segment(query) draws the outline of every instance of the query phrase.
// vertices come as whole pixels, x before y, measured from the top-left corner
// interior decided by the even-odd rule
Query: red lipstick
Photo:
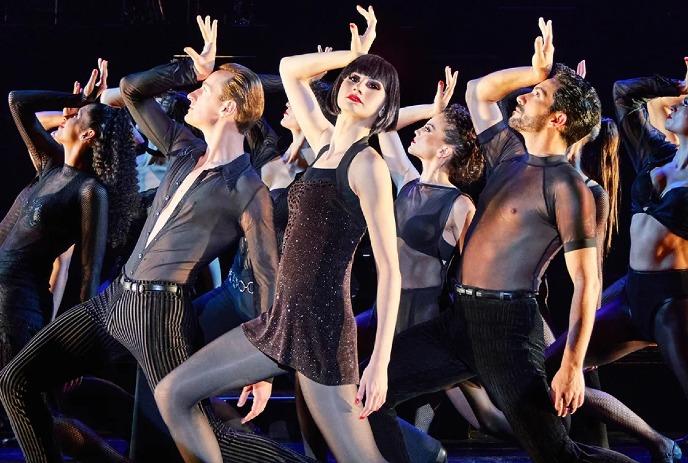
[[[351,94],[347,96],[347,99],[356,103],[362,104],[360,103],[362,103],[359,97],[353,94]]]

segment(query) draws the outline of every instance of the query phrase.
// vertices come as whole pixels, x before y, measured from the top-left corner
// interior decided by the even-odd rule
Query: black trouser
[[[197,319],[188,295],[183,288],[179,294],[159,291],[134,292],[125,290],[117,280],[101,294],[69,310],[38,333],[16,357],[0,372],[0,396],[27,462],[61,462],[62,458],[53,437],[51,416],[41,394],[69,380],[96,369],[109,359],[109,351],[118,342],[130,351],[141,367],[152,389],[165,376],[189,357],[196,349],[199,333]],[[262,455],[273,455],[272,448],[278,448],[277,444],[264,438],[217,427],[218,423],[213,420],[224,457],[231,461],[238,461],[234,455],[245,453],[247,449]],[[261,461],[289,461],[282,456]]]
[[[399,403],[424,393],[438,391],[478,374],[490,395],[508,419],[520,443],[536,463],[573,462],[633,462],[628,457],[612,451],[576,444],[568,437],[561,419],[556,415],[550,399],[544,366],[544,347],[542,322],[535,299],[523,299],[510,302],[459,296],[455,306],[441,314],[438,318],[412,328],[395,338],[389,369],[388,401],[379,413],[371,415],[371,424],[381,451],[387,459],[394,462],[410,461],[403,450],[403,442],[392,408]]]

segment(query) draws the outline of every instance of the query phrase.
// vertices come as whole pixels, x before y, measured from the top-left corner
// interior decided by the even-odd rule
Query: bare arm
[[[365,218],[375,259],[378,277],[376,302],[378,321],[374,348],[369,365],[362,374],[357,400],[362,401],[365,394],[365,406],[361,416],[365,417],[377,409],[385,402],[387,389],[387,373],[399,304],[401,285],[398,254],[396,244],[396,231],[391,186],[388,171],[384,163],[370,147],[353,159],[349,172],[349,181],[353,190],[358,196],[363,214]]]
[[[366,18],[368,26],[363,36],[359,36],[357,27],[353,22],[350,26],[352,35],[351,50],[343,51],[334,51],[326,53],[313,53],[293,56],[282,58],[279,69],[283,86],[297,121],[309,144],[316,153],[325,145],[322,140],[327,139],[323,135],[333,129],[332,125],[323,115],[317,100],[309,84],[313,78],[327,71],[344,67],[360,55],[367,53],[375,37],[375,27],[377,21],[371,6],[367,11],[357,6],[358,11]]]
[[[535,50],[532,60],[532,65],[528,67],[513,68],[494,72],[484,77],[467,82],[466,100],[476,132],[479,134],[503,119],[498,102],[512,92],[520,88],[533,86],[546,79],[552,67],[554,51],[552,27],[551,20],[546,22],[540,17],[539,24],[542,35],[537,37],[535,41]]]
[[[62,299],[68,277],[69,269],[74,249],[74,244],[69,249],[59,256],[53,263],[53,270],[50,279],[50,287],[53,299],[53,310],[51,320],[53,320],[57,315]]]
[[[582,405],[584,398],[583,363],[592,331],[599,294],[599,282],[597,268],[597,252],[596,248],[589,247],[565,253],[565,259],[568,271],[573,281],[574,291],[572,299],[567,340],[560,369],[555,375],[552,381],[553,402],[559,416],[564,416],[573,412]]]
[[[429,119],[442,112],[448,105],[453,95],[458,79],[458,71],[453,71],[449,66],[445,66],[445,81],[440,80],[437,86],[437,90],[432,104],[423,104],[400,108],[398,121],[395,130],[399,131],[404,128],[419,121]]]
[[[397,131],[383,132],[378,134],[378,139],[382,155],[386,163],[393,182],[398,192],[407,183],[420,177],[419,173],[408,157]]]
[[[450,244],[454,244],[460,253],[463,249],[466,235],[471,222],[475,213],[475,207],[473,203],[467,196],[461,195],[455,201],[452,207],[451,213],[443,231],[443,239]]]

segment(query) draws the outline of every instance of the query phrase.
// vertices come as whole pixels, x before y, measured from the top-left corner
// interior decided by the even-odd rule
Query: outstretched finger
[[[107,88],[108,66],[108,61],[106,60],[102,60],[101,65],[100,75],[100,79],[97,85],[102,90],[106,89]]]
[[[317,47],[317,51],[318,53],[322,53],[323,51],[323,49],[321,45],[318,45]]]
[[[190,47],[186,47],[185,49],[184,47],[184,51],[195,63],[197,62],[201,59],[200,55],[192,48]]]
[[[356,9],[358,13],[362,15],[366,20],[367,22],[369,19],[369,12],[361,6],[360,5],[356,5]]]
[[[93,90],[95,86],[98,75],[98,71],[97,69],[93,69],[86,85],[84,88],[84,94],[88,96],[89,95],[90,95]]]
[[[197,23],[200,31],[205,42],[206,38],[205,27],[203,19],[200,15],[197,15],[196,18]]]
[[[545,43],[547,46],[551,46],[553,43],[553,33],[552,20],[548,20],[546,24],[547,26],[547,37]]]
[[[79,82],[77,81],[75,81],[73,85],[73,94],[79,94],[81,90],[81,86]]]
[[[243,388],[239,398],[237,402],[237,406],[242,408],[245,404],[248,398],[251,391],[252,391],[252,387],[251,386],[247,386]]]
[[[218,19],[214,20],[213,19],[211,31],[211,36],[213,43],[217,43]]]
[[[371,22],[376,23],[377,21],[377,19],[373,9],[372,5],[369,5],[368,10],[369,15],[370,19]]]
[[[355,399],[355,404],[357,405],[362,403],[366,394],[366,386],[364,382],[361,382],[358,389]]]
[[[585,60],[581,60],[577,65],[576,72],[577,75],[583,78],[585,78],[586,74],[586,64]]]

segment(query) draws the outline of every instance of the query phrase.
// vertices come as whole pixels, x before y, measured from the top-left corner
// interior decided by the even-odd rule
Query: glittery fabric
[[[355,144],[345,155],[337,169],[324,169],[310,168],[303,177],[292,185],[289,192],[289,219],[284,239],[282,260],[278,271],[275,301],[270,311],[243,325],[247,338],[259,349],[282,365],[293,368],[316,382],[326,385],[357,384],[359,380],[358,361],[356,349],[356,326],[351,304],[350,289],[351,266],[355,250],[365,230],[365,222],[360,211],[351,207],[353,192],[337,185],[337,178],[341,180],[355,154],[368,145]]]

